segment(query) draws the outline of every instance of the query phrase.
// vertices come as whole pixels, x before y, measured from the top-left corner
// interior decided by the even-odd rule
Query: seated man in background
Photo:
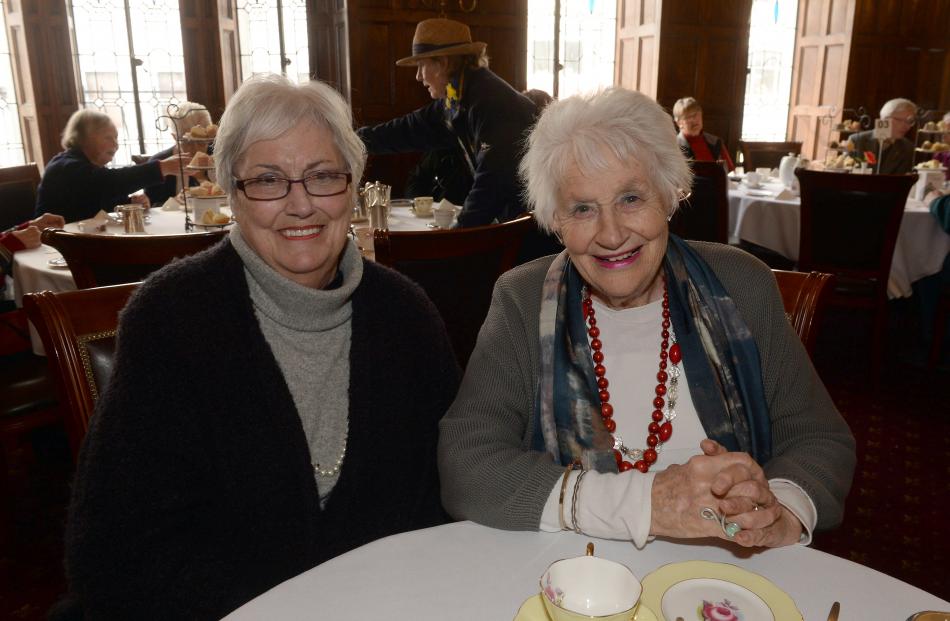
[[[213,123],[209,112],[203,105],[188,101],[181,104],[176,110],[170,112],[170,115],[178,118],[173,120],[172,136],[176,144],[147,158],[147,162],[161,161],[178,153],[178,145],[180,137],[181,153],[189,157],[182,163],[186,166],[197,151],[208,152],[209,143],[190,140],[188,136],[194,126],[207,127]],[[152,205],[160,206],[177,193],[178,189],[178,176],[167,176],[161,183],[145,188],[145,193],[149,198]],[[197,171],[190,181],[190,185],[196,185],[207,178],[205,171]]]
[[[896,98],[885,103],[880,110],[880,118],[890,120],[890,138],[883,141],[883,145],[875,138],[873,129],[851,135],[849,141],[854,148],[849,148],[852,154],[867,159],[865,153],[871,153],[877,162],[873,170],[879,174],[903,174],[912,172],[914,161],[914,143],[905,137],[916,121],[917,105],[908,99]]]
[[[703,114],[701,105],[692,97],[685,97],[678,100],[673,106],[673,117],[679,129],[677,141],[681,149],[688,159],[699,161],[717,161],[721,160],[725,162],[729,172],[735,171],[735,166],[722,140],[718,137],[703,131]]]

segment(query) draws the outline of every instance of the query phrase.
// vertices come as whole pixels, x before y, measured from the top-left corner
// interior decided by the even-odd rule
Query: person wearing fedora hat
[[[433,102],[410,113],[382,124],[360,128],[358,132],[369,153],[376,154],[453,149],[458,150],[473,180],[458,219],[458,227],[470,227],[511,220],[526,211],[517,172],[523,150],[523,141],[538,112],[535,104],[490,70],[484,42],[473,41],[469,27],[458,21],[441,18],[423,20],[416,26],[411,55],[397,61],[396,66],[416,66],[416,79],[427,88]]]

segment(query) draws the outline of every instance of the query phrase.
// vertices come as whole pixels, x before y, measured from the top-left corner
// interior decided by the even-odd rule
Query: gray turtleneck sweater
[[[243,262],[251,299],[259,325],[285,378],[306,435],[322,506],[339,478],[339,466],[345,456],[348,426],[351,325],[351,296],[362,278],[363,266],[358,250],[351,242],[347,244],[339,265],[342,281],[339,287],[328,289],[313,289],[293,282],[271,268],[243,239],[239,226],[235,224],[230,233],[230,241]]]

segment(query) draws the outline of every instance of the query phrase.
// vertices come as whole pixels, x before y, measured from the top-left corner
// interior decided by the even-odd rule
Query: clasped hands
[[[709,507],[743,529],[731,539],[743,547],[778,547],[798,542],[803,528],[797,517],[779,503],[770,489],[762,468],[746,453],[729,451],[713,440],[706,439],[701,442],[702,455],[693,456],[686,464],[671,466],[656,475],[652,490],[651,534],[676,538],[693,538],[715,536],[730,541],[718,522],[703,519],[700,514],[704,507]]]

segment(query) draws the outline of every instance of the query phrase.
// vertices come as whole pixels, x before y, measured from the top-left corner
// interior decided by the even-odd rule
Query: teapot
[[[797,190],[797,179],[795,175],[795,169],[803,165],[802,158],[790,152],[787,156],[783,156],[780,162],[779,169],[779,177],[784,187],[791,190]]]

